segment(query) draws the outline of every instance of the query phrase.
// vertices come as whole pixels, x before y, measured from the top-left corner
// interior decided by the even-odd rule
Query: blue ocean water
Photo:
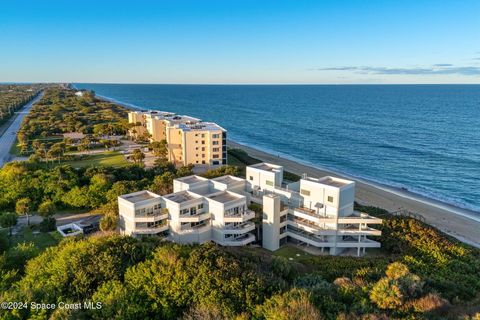
[[[229,139],[271,152],[355,176],[397,187],[402,187],[428,197],[480,212],[480,85],[267,85],[138,85],[116,84],[75,84],[79,88],[91,89],[101,95],[143,108],[170,111],[216,122],[228,130]]]

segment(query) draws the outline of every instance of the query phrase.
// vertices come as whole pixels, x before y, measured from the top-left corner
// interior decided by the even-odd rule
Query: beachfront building
[[[179,243],[204,243],[208,241],[212,241],[224,246],[243,246],[255,241],[254,231],[255,227],[253,220],[256,214],[248,209],[249,195],[244,193],[246,180],[231,176],[225,176],[209,180],[195,175],[174,180],[174,193],[162,196],[146,191],[142,191],[118,197],[120,222],[119,227],[122,234],[138,237],[154,235],[159,235],[171,241]]]
[[[147,191],[140,191],[134,193],[123,195],[118,197],[119,213],[119,227],[122,234],[136,237],[149,236],[154,235],[163,237],[168,235],[169,228],[168,223],[168,212],[166,209],[165,202],[162,197],[154,193]]]
[[[310,252],[328,253],[334,255],[340,254],[346,250],[355,250],[357,255],[365,253],[366,248],[380,248],[380,243],[366,237],[382,235],[380,231],[370,226],[376,224],[381,224],[382,220],[354,210],[355,188],[355,182],[348,180],[327,176],[320,178],[309,177],[305,175],[297,182],[287,184],[283,183],[283,168],[278,166],[266,163],[262,163],[247,167],[246,171],[248,191],[252,193],[252,200],[263,203],[263,221],[262,225],[263,247],[272,251],[277,250],[283,243],[292,242],[309,247]]]
[[[196,118],[159,111],[133,111],[128,114],[129,119],[129,123],[136,124],[129,132],[130,136],[139,137],[144,136],[148,134],[150,141],[158,141],[167,140],[168,160],[178,166],[184,166],[190,164],[201,167],[213,167],[227,164],[226,136],[226,130],[215,123],[209,122],[204,122]]]
[[[203,243],[209,241],[226,246],[242,246],[258,241],[268,250],[274,251],[290,241],[314,253],[337,255],[347,250],[358,255],[365,253],[366,248],[378,248],[381,244],[368,237],[381,235],[380,231],[370,226],[376,224],[381,224],[382,220],[354,210],[355,182],[330,176],[318,178],[304,176],[299,181],[287,184],[283,180],[283,167],[265,162],[246,167],[246,179],[230,176],[207,179],[196,175],[175,179],[173,183],[174,192],[163,197],[147,191],[143,191],[119,197],[120,230],[124,234],[136,236],[159,234],[174,242],[183,243]],[[253,221],[255,213],[247,208],[252,201],[263,205],[262,223],[257,227]],[[261,239],[255,239],[256,227],[262,228]],[[144,215],[151,217],[147,222]]]

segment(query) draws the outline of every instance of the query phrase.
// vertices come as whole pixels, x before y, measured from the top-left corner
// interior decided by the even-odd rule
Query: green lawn
[[[85,158],[81,160],[65,162],[65,164],[69,164],[73,167],[79,167],[100,166],[107,166],[120,167],[128,165],[128,163],[125,159],[124,155],[123,155],[116,151],[107,151],[101,154],[87,155]]]
[[[123,155],[117,151],[108,151],[98,154],[86,155],[80,160],[65,161],[52,163],[43,163],[45,167],[49,167],[68,164],[76,168],[94,166],[107,166],[120,167],[127,166],[129,163],[125,159],[124,155]]]
[[[24,226],[22,232],[12,236],[10,240],[10,247],[14,247],[18,244],[23,243],[27,243],[32,242],[38,249],[42,251],[48,247],[56,245],[63,237],[56,231],[46,233],[42,233],[34,234],[30,228]],[[8,238],[8,231],[9,230],[5,229],[0,231],[4,235]]]
[[[314,256],[299,249],[293,246],[287,245],[286,245],[273,252],[273,255],[283,257],[290,260],[290,257],[294,261],[306,264],[310,264],[312,260],[312,258],[316,258],[316,256]]]

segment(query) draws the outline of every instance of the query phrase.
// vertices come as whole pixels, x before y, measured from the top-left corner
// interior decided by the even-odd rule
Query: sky
[[[25,1],[2,1],[0,8],[0,82],[74,82],[119,83],[209,83],[233,84],[254,83],[328,84],[453,83],[480,83],[480,0],[447,1],[441,0],[363,1],[250,0],[134,1],[111,0],[83,1]]]

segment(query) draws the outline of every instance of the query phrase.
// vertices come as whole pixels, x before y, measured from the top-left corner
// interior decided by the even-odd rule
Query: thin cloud
[[[435,64],[430,67],[408,68],[393,68],[385,67],[363,66],[347,66],[335,67],[317,68],[316,71],[351,71],[360,74],[392,75],[452,75],[454,74],[471,76],[480,75],[480,67],[471,66],[461,67],[456,67],[450,64]]]

